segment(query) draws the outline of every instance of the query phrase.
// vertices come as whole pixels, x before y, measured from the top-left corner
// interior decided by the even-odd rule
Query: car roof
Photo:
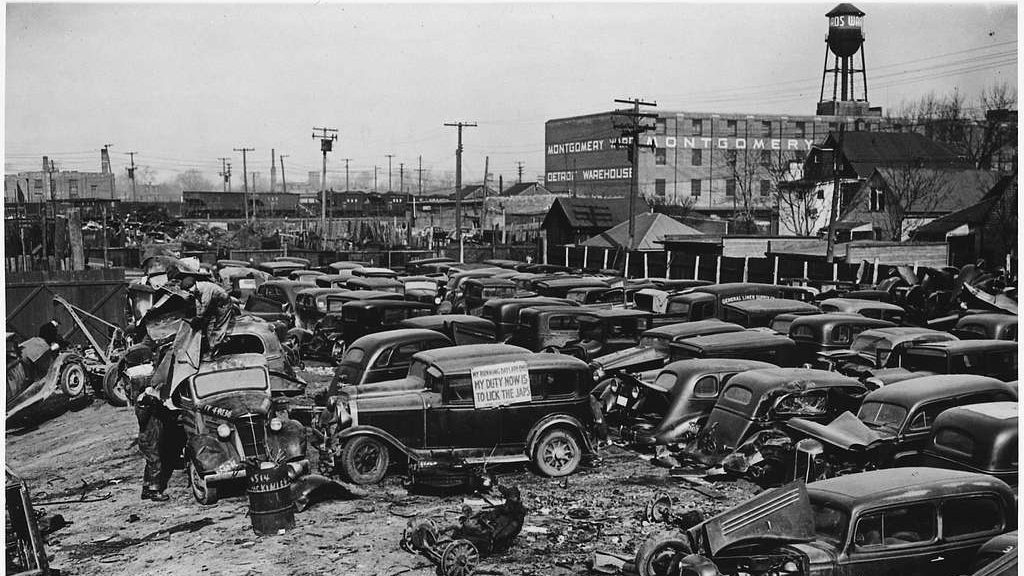
[[[951,375],[934,375],[917,377],[887,385],[871,392],[865,397],[865,401],[877,401],[909,407],[933,400],[986,390],[1003,390],[1012,392],[1011,388],[1005,383],[990,377],[978,375],[953,374]]]
[[[354,300],[343,303],[343,308],[400,308],[423,309],[432,308],[431,304],[402,300],[380,299],[374,299],[370,300]]]
[[[665,336],[671,339],[683,334],[700,333],[706,331],[710,333],[739,332],[746,329],[738,324],[726,322],[716,319],[706,319],[697,321],[683,322],[666,325],[650,329],[644,332],[645,335]]]
[[[642,310],[617,308],[605,309],[590,309],[590,312],[594,313],[597,317],[602,318],[631,317],[641,318],[653,316],[650,312]]]
[[[744,300],[726,303],[723,305],[744,311],[759,310],[778,310],[819,311],[818,307],[812,304],[796,300],[779,298],[774,299],[760,299]]]
[[[557,305],[555,306],[525,307],[520,310],[520,314],[524,316],[539,315],[543,313],[549,313],[554,314],[559,313],[579,315],[596,316],[598,309],[576,306]]]
[[[463,285],[472,283],[482,285],[486,287],[489,286],[515,287],[515,283],[512,281],[505,278],[485,277],[476,277],[472,278],[468,278]]]
[[[991,350],[1016,350],[1018,346],[1017,342],[1002,340],[996,340],[979,339],[975,340],[963,340],[940,342],[923,343],[914,346],[911,350],[920,348],[927,349],[943,350],[951,353]]]
[[[864,388],[865,385],[854,378],[845,376],[835,372],[808,368],[782,368],[774,367],[762,369],[746,371],[736,375],[727,383],[726,387],[741,386],[751,391],[757,397],[775,389],[793,382],[814,382],[814,388],[844,387],[848,386]]]
[[[260,285],[267,285],[285,287],[292,287],[303,286],[311,288],[317,288],[316,284],[311,280],[293,280],[281,278],[273,278],[265,281]]]
[[[240,368],[261,367],[266,368],[266,358],[264,354],[250,353],[242,353],[218,357],[200,363],[198,374],[203,374],[207,373]]]
[[[347,289],[341,288],[314,287],[312,288],[308,288],[298,291],[297,294],[317,296],[325,294],[334,294],[345,293]]]
[[[761,361],[744,359],[711,358],[709,359],[684,359],[667,364],[662,370],[680,375],[686,373],[706,373],[735,370],[740,371],[774,368],[773,364]]]
[[[472,344],[453,347],[428,350],[417,353],[413,358],[425,363],[438,366],[444,372],[454,372],[471,369],[472,367],[487,364],[490,358],[496,358],[495,362],[504,362],[522,359],[534,354],[528,350],[522,347],[505,344],[489,343],[485,344]]]
[[[385,343],[401,343],[433,339],[438,339],[449,340],[444,334],[433,330],[418,328],[399,328],[371,334],[363,336],[353,341],[350,347],[354,347],[364,349],[371,349],[376,348]]]
[[[347,279],[346,282],[350,282],[354,285],[359,284],[374,286],[398,286],[403,284],[395,278],[354,276]]]
[[[887,327],[893,327],[892,321],[871,318],[855,313],[833,312],[828,313],[813,315],[801,315],[793,319],[792,326],[796,326],[807,325],[816,327],[836,323],[846,323],[862,325],[865,324],[874,324],[880,328]]]
[[[470,324],[485,325],[493,327],[493,322],[488,319],[476,316],[465,314],[438,314],[411,318],[402,321],[403,324],[416,327],[425,326],[439,326],[448,323]]]
[[[985,313],[971,314],[964,316],[958,320],[957,325],[969,324],[973,321],[981,321],[981,323],[1007,323],[1018,324],[1018,315],[1003,313]]]
[[[560,276],[559,277],[538,281],[536,285],[547,287],[584,286],[590,286],[601,287],[602,283],[605,287],[609,287],[607,282],[595,277]]]
[[[880,309],[903,312],[905,311],[903,307],[893,304],[872,300],[849,298],[844,298],[838,297],[836,298],[829,298],[821,301],[819,304],[823,306],[831,304],[841,308],[845,307],[857,309]]]
[[[1010,490],[1002,481],[985,474],[946,469],[921,467],[903,467],[855,473],[809,483],[807,487],[809,495],[822,497],[827,500],[842,502],[847,509],[860,505],[869,505],[905,502],[908,495],[918,498],[934,498],[968,492],[974,492],[980,489],[995,488],[1004,494]]]
[[[1016,420],[1019,416],[1017,402],[1010,402],[993,402],[974,404],[952,408],[946,412],[955,411],[961,411],[977,415],[995,420],[1007,420],[1011,419]]]
[[[878,328],[863,331],[861,335],[868,335],[878,337],[893,338],[910,337],[922,334],[947,334],[949,333],[923,327],[909,326],[897,326],[895,327]]]
[[[788,341],[793,342],[788,337],[770,331],[746,329],[738,332],[728,332],[688,338],[672,343],[673,346],[681,346],[685,345],[693,347],[705,348],[724,347],[740,345],[768,344],[777,342],[781,343]]]

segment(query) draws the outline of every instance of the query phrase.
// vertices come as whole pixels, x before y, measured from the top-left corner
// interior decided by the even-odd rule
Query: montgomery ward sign
[[[528,368],[526,362],[518,361],[484,366],[473,368],[471,372],[471,379],[474,396],[474,407],[479,408],[486,408],[528,402],[532,399]]]
[[[660,148],[707,149],[744,150],[809,150],[813,145],[813,139],[799,138],[727,137],[713,137],[691,136],[680,137],[670,136],[648,136],[644,138],[644,145]],[[545,152],[550,156],[574,153],[601,152],[614,149],[612,143],[616,141],[628,143],[628,139],[591,140],[548,144]],[[624,160],[626,152],[622,151]]]

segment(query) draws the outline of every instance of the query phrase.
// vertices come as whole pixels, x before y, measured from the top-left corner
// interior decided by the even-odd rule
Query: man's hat
[[[167,272],[168,279],[180,279],[186,276],[191,276],[197,279],[210,279],[211,277],[207,271],[201,269],[193,263],[186,260],[179,260],[174,266],[169,268]]]

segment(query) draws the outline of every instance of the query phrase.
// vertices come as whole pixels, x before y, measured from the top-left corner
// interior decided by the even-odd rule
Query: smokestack
[[[107,147],[101,148],[101,174],[111,174],[111,168],[109,154]]]
[[[271,149],[271,160],[270,183],[270,193],[274,193],[276,186],[276,158],[275,149]]]
[[[46,173],[49,169],[49,164],[48,157],[43,155],[42,160],[42,164],[43,166],[42,171]]]

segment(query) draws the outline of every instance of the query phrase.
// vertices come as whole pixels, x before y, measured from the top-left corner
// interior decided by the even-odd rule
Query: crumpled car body
[[[85,393],[85,380],[87,376],[83,360],[79,355],[73,352],[62,352],[48,345],[42,338],[34,337],[20,344],[17,358],[8,358],[6,401],[6,428],[29,427],[66,412],[75,397],[69,396],[68,391],[80,390],[79,396]]]

